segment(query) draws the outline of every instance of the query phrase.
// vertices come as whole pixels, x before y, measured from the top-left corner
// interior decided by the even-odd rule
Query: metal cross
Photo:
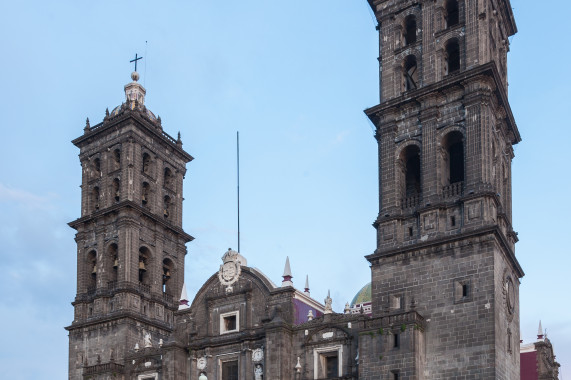
[[[142,59],[144,57],[138,57],[138,56],[136,53],[135,59],[131,60],[130,63],[133,63],[134,61],[135,65],[135,71],[137,71],[137,61]]]

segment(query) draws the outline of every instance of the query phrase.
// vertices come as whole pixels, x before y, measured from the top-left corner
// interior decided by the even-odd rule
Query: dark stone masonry
[[[264,379],[358,379],[363,380],[520,379],[519,283],[524,274],[513,252],[518,235],[512,230],[511,181],[512,146],[521,140],[507,98],[507,57],[510,37],[517,31],[509,0],[368,0],[379,23],[380,104],[364,111],[376,127],[375,137],[378,142],[379,213],[375,223],[377,247],[367,258],[371,266],[371,297],[366,310],[361,305],[348,305],[343,313],[332,312],[329,296],[324,304],[292,286],[288,263],[281,286],[275,285],[236,251],[224,251],[219,272],[214,273],[190,301],[184,287],[185,244],[194,239],[182,230],[182,187],[187,165],[193,159],[182,147],[182,141],[164,132],[161,122],[145,105],[145,92],[135,71],[125,88],[126,100],[96,125],[86,124],[83,135],[72,142],[80,149],[82,202],[80,218],[69,224],[77,231],[77,292],[69,335],[69,379],[203,380]]]

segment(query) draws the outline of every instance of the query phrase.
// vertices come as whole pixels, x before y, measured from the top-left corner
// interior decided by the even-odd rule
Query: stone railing
[[[457,196],[461,196],[463,193],[463,188],[464,182],[462,181],[460,182],[456,182],[449,185],[444,186],[442,190],[443,198],[449,198]]]
[[[416,194],[402,199],[402,208],[411,208],[416,207],[420,204],[421,198],[421,194]]]
[[[98,364],[91,366],[84,367],[84,375],[92,375],[102,373],[111,372],[122,373],[124,369],[124,366],[116,363],[110,362],[111,363]]]

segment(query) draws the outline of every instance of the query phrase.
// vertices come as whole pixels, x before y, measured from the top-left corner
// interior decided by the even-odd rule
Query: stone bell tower
[[[518,239],[512,227],[511,176],[512,146],[521,140],[508,102],[507,57],[509,38],[517,31],[509,0],[368,0],[378,20],[380,55],[380,104],[365,111],[376,127],[379,169],[379,214],[374,224],[377,231],[377,250],[366,258],[371,262],[373,314],[398,322],[407,313],[416,312],[425,323],[415,325],[414,331],[406,330],[407,325],[396,322],[390,339],[381,340],[380,355],[360,357],[360,366],[376,369],[362,374],[360,378],[371,379],[373,373],[392,379],[519,379],[519,280],[524,274],[515,256],[514,247]]]
[[[138,83],[139,75],[136,71],[131,75],[132,81],[125,86],[126,101],[105,116],[104,121],[92,127],[87,120],[83,135],[72,141],[80,150],[79,158],[82,166],[81,203],[81,217],[69,224],[76,230],[77,254],[77,294],[74,301],[74,320],[67,328],[69,332],[69,379],[82,379],[88,375],[94,378],[103,378],[110,373],[122,374],[125,368],[125,357],[137,347],[142,349],[155,347],[173,332],[173,313],[178,309],[178,299],[184,280],[185,244],[193,238],[182,230],[182,194],[186,165],[193,158],[182,149],[180,135],[175,139],[163,131],[161,120],[145,107],[145,89]]]

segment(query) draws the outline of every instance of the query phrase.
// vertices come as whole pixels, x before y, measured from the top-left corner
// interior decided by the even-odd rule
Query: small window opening
[[[227,332],[236,330],[236,315],[230,315],[232,316],[227,316],[223,318],[224,327],[224,331]]]
[[[93,307],[91,306],[89,306],[88,311],[88,315],[91,316],[93,315]]]
[[[139,281],[142,285],[143,284],[147,285],[148,281],[148,272],[147,268],[150,255],[148,249],[142,246],[139,250],[139,263],[138,267]]]
[[[171,200],[169,196],[165,196],[164,199],[164,209],[163,214],[165,219],[168,219],[170,215],[171,209]]]
[[[409,237],[412,237],[413,235],[413,229],[412,227],[408,227],[408,233]]]
[[[462,296],[463,298],[468,297],[468,284],[463,284],[462,287]]]
[[[110,262],[112,266],[112,269],[108,272],[110,272],[110,276],[109,281],[116,282],[118,279],[118,252],[117,245],[115,244],[111,244],[108,249],[108,253],[107,258],[108,262]],[[109,264],[107,264],[107,268],[109,268]]]
[[[143,206],[146,206],[148,203],[149,199],[150,187],[148,183],[146,182],[145,181],[142,185],[142,189],[141,202]]]
[[[338,357],[337,355],[327,356],[325,358],[325,362],[326,372],[327,378],[336,378],[339,376],[338,371]]]
[[[97,254],[95,251],[91,251],[88,255],[87,264],[88,262],[88,268],[90,278],[89,285],[92,289],[96,286],[97,280]]]
[[[456,183],[462,182],[465,180],[464,165],[464,150],[463,135],[458,131],[447,134],[444,140],[443,144],[446,153],[445,158],[445,163],[444,167],[445,173],[444,177],[445,181],[444,185],[450,185]]]
[[[451,74],[456,72],[460,70],[460,51],[459,44],[457,40],[451,40],[446,46],[446,74]]]
[[[144,153],[142,159],[142,169],[143,173],[148,174],[150,174],[150,164],[151,158],[149,154],[148,153]]]
[[[118,178],[115,178],[113,181],[113,192],[115,201],[118,202],[120,199],[120,182]]]
[[[393,336],[393,347],[395,348],[399,348],[400,346],[400,334],[398,333],[394,333]]]
[[[448,0],[446,3],[446,17],[445,19],[447,28],[452,27],[459,24],[459,5],[457,0]]]
[[[121,153],[119,149],[115,149],[113,153],[113,158],[114,168],[115,170],[120,168],[121,154]]]
[[[404,87],[405,91],[413,90],[418,87],[419,79],[416,56],[410,55],[405,59],[404,68]]]
[[[450,219],[450,223],[452,227],[456,226],[456,220],[455,216],[451,216]]]
[[[397,372],[393,372],[393,380],[399,380],[399,373]]]
[[[405,46],[408,45],[415,43],[417,40],[416,30],[417,28],[415,15],[412,15],[407,17],[405,21],[404,36]]]

